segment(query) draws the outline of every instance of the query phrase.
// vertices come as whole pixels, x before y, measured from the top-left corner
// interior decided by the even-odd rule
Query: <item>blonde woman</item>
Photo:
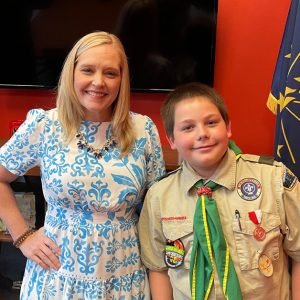
[[[29,112],[25,121],[15,134],[0,150],[0,217],[6,224],[16,245],[28,259],[21,291],[21,299],[150,299],[146,272],[140,261],[139,244],[136,225],[137,221],[136,206],[141,203],[145,190],[158,178],[164,174],[165,170],[157,128],[150,118],[129,111],[130,92],[128,63],[122,44],[116,36],[105,32],[93,32],[81,38],[67,56],[58,85],[57,100],[57,107],[50,110],[34,109]],[[44,227],[34,232],[29,229],[15,203],[14,197],[9,184],[19,176],[24,175],[31,167],[40,166],[43,190],[47,205]]]

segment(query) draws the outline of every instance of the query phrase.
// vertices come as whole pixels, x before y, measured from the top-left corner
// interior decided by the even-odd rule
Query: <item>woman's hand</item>
[[[59,247],[49,238],[44,234],[44,228],[42,227],[27,238],[19,247],[23,254],[28,258],[34,261],[43,268],[49,270],[50,268],[53,269],[58,270],[60,266],[60,262],[58,257],[61,255],[61,251]]]

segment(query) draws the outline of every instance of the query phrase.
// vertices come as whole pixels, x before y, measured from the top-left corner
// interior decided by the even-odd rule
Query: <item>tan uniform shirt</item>
[[[229,149],[218,169],[210,179],[223,187],[213,192],[213,197],[216,201],[225,237],[229,246],[230,252],[239,280],[244,300],[274,299],[283,300],[290,298],[290,283],[287,262],[287,254],[296,261],[300,262],[300,240],[299,236],[300,222],[300,185],[295,177],[281,163],[275,162],[273,164],[259,163],[259,156],[249,155],[242,155],[237,161],[233,152]],[[197,199],[197,192],[194,184],[201,178],[184,162],[181,168],[155,184],[148,191],[139,221],[139,230],[143,262],[149,270],[162,271],[167,269],[173,289],[174,299],[182,300],[191,298],[189,278],[190,261],[193,239],[193,219],[195,206]],[[167,239],[174,240],[180,239],[184,243],[185,255],[183,264],[175,269],[167,268],[164,259],[164,252]],[[261,227],[265,228],[266,236],[264,240],[259,241],[254,238],[253,232],[257,225],[249,219],[248,213],[260,209],[262,213]],[[264,254],[272,261],[273,271],[272,275],[268,277],[259,269],[259,258]],[[209,299],[224,299],[218,279],[215,278],[214,285]],[[240,215],[240,225],[236,215],[236,209]]]

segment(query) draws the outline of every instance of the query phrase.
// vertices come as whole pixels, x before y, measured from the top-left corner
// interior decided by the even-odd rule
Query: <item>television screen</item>
[[[109,31],[119,36],[124,45],[128,57],[131,79],[131,87],[133,91],[162,90],[170,90],[179,84],[192,81],[200,81],[209,85],[213,84],[217,5],[217,0],[87,0],[83,1],[73,0],[11,0],[0,6],[1,50],[0,86],[9,87],[21,87],[52,88],[56,86],[63,63],[68,52],[78,39],[89,32],[100,30]]]

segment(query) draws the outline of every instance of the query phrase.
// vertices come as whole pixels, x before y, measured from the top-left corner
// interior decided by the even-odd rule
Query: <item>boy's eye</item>
[[[189,131],[193,129],[195,127],[192,125],[187,125],[182,127],[182,131]]]
[[[206,123],[210,126],[212,126],[217,124],[217,121],[215,120],[210,120]]]

